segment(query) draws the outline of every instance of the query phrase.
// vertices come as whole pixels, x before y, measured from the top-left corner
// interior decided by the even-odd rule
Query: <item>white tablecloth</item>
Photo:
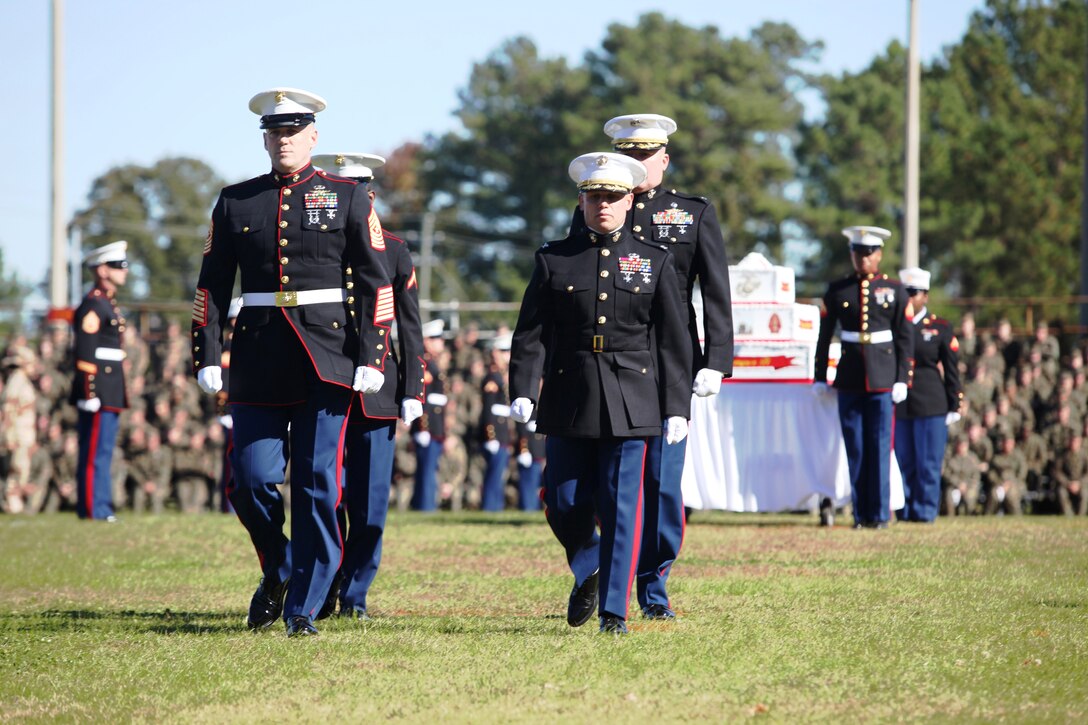
[[[721,509],[740,512],[803,510],[817,508],[821,496],[829,496],[840,506],[850,501],[849,475],[834,389],[825,396],[816,395],[811,384],[767,383],[724,383],[719,394],[708,398],[692,397],[691,423],[682,486],[685,505],[697,509]],[[891,509],[903,508],[903,492],[900,471],[893,452],[891,466]]]

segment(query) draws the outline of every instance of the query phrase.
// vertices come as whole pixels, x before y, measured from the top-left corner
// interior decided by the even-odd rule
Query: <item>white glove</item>
[[[489,453],[493,455],[497,453],[500,450],[501,446],[500,442],[497,440],[490,440],[485,442],[483,448]]]
[[[948,413],[947,412],[945,422],[946,422],[946,426],[950,426],[955,423],[959,421],[962,417],[960,413],[955,411],[952,411]]]
[[[996,499],[999,503],[1004,502],[1006,495],[1006,491],[1004,486],[998,486],[994,487],[993,491]]]
[[[816,394],[821,397],[828,395],[830,391],[829,385],[825,382],[815,382],[813,385],[813,389]]]
[[[385,377],[383,373],[375,368],[367,366],[356,367],[352,389],[365,394],[375,393],[380,390],[384,382]]]
[[[222,369],[218,366],[208,366],[198,371],[197,376],[198,383],[202,391],[207,394],[214,394],[218,392],[222,389]]]
[[[717,394],[720,390],[722,382],[722,373],[708,368],[703,368],[697,372],[692,388],[692,392],[698,397],[706,397]]]
[[[908,397],[908,389],[906,383],[898,382],[893,384],[891,393],[892,401],[895,405],[902,402]]]
[[[678,416],[674,416],[667,418],[664,422],[663,429],[666,439],[666,443],[670,445],[681,442],[687,435],[688,429],[688,421],[682,417]]]
[[[401,420],[405,425],[409,425],[414,421],[422,416],[423,411],[421,402],[414,398],[407,397],[402,400],[401,407]]]
[[[529,421],[533,413],[534,405],[528,398],[521,397],[514,400],[511,406],[511,417],[515,422],[524,423]]]
[[[226,429],[231,430],[233,427],[233,417],[229,414],[225,414],[218,418],[220,424]]]
[[[89,413],[97,413],[101,407],[101,400],[98,398],[90,398],[92,399],[78,400],[76,401],[76,405],[79,410]]]
[[[517,455],[517,462],[520,467],[525,468],[529,468],[533,462],[533,458],[532,454],[528,451],[523,451]]]
[[[431,441],[431,434],[427,431],[420,431],[414,434],[413,438],[416,444],[422,447],[426,447],[430,445]]]

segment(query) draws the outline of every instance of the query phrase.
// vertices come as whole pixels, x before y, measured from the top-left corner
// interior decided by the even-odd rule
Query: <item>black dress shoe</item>
[[[643,614],[645,618],[652,620],[661,620],[672,621],[676,619],[676,615],[674,611],[666,605],[660,604],[650,604],[643,608]]]
[[[629,633],[624,619],[614,615],[606,614],[600,618],[600,626],[599,633],[603,634],[608,633],[618,635],[624,635]]]
[[[318,635],[318,631],[306,616],[293,616],[288,618],[286,625],[286,632],[288,637],[299,637],[314,636]]]
[[[820,526],[827,527],[832,527],[834,524],[834,507],[830,497],[824,497],[821,502],[819,514]]]
[[[335,614],[342,580],[342,573],[338,570],[331,585],[323,605],[315,617],[315,621],[323,620]]]
[[[260,583],[251,600],[247,622],[247,626],[251,629],[257,629],[268,627],[280,617],[287,588],[288,581],[280,582],[268,576],[262,578]]]
[[[598,590],[599,572],[594,572],[580,585],[575,585],[569,597],[567,619],[569,625],[573,627],[583,626],[592,616],[598,605]]]

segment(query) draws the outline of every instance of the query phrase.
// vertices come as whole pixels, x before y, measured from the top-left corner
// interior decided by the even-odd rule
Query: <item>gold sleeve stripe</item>
[[[209,222],[209,228],[207,233],[203,250],[203,255],[208,255],[212,248],[213,233],[214,227],[214,222]]]
[[[97,374],[97,365],[88,361],[77,360],[76,367],[78,371],[90,374]]]
[[[381,250],[385,250],[386,246],[381,225],[375,210],[372,207],[368,218],[368,223],[371,239],[371,245],[374,249]]]
[[[416,271],[413,267],[411,276],[407,282],[405,288],[408,289],[412,289],[413,287],[417,287],[417,282]]]
[[[207,323],[207,290],[198,287],[195,295],[192,316],[192,321],[199,326],[205,326]]]
[[[392,286],[389,285],[379,288],[376,299],[374,317],[374,323],[386,322],[394,319],[395,315],[394,295]]]

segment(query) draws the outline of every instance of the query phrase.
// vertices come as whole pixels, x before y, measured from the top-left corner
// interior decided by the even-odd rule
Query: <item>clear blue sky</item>
[[[509,38],[526,34],[546,57],[563,56],[577,64],[588,49],[599,47],[610,22],[631,24],[643,13],[658,10],[691,26],[715,25],[724,36],[745,36],[764,20],[790,22],[807,40],[822,40],[826,46],[817,69],[833,73],[861,70],[894,39],[907,43],[908,0],[671,0],[668,4],[635,0],[624,3],[554,1],[547,3],[409,1],[376,3],[359,0],[266,0],[260,3],[229,0],[189,0],[177,4],[134,0],[64,0],[65,139],[65,206],[69,216],[84,205],[93,179],[122,163],[150,164],[169,155],[201,158],[230,182],[266,172],[268,164],[255,117],[246,106],[254,92],[280,85],[304,88],[325,96],[330,106],[320,118],[318,152],[349,149],[383,154],[404,142],[454,129],[458,90],[466,84],[472,67]],[[32,283],[45,279],[49,256],[49,0],[4,1],[0,31],[0,85],[7,94],[8,173],[0,179],[0,239],[6,268]],[[925,63],[962,36],[971,14],[983,6],[983,0],[920,0],[920,50]]]

